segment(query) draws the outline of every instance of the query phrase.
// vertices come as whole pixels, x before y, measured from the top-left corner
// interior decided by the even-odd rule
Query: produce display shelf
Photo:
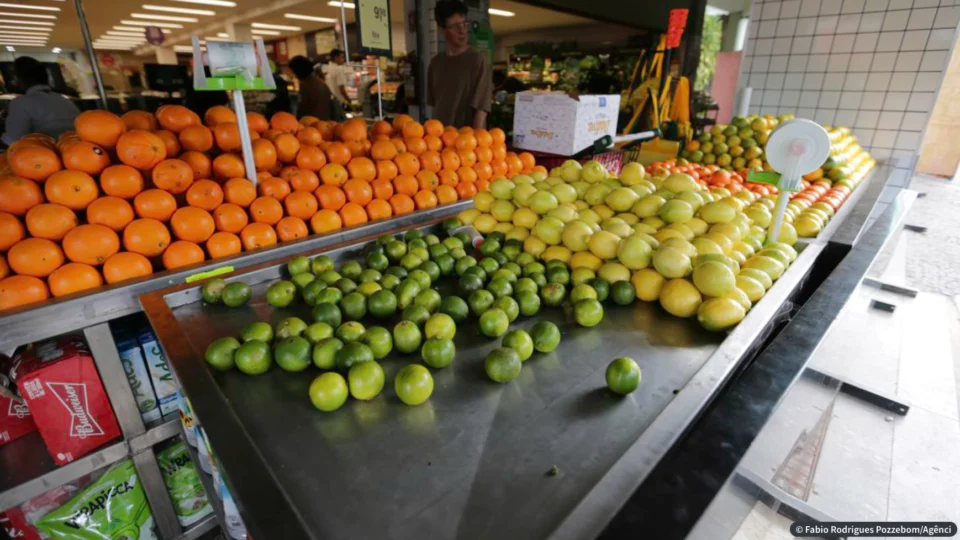
[[[390,382],[402,365],[420,360],[393,352],[383,363],[388,382],[382,394],[370,402],[351,401],[335,413],[320,413],[311,406],[306,391],[316,372],[288,373],[275,368],[262,376],[211,372],[202,359],[207,345],[219,336],[238,335],[247,324],[260,320],[276,323],[285,316],[309,317],[309,308],[300,302],[279,310],[264,303],[264,289],[279,277],[288,257],[266,262],[228,277],[253,286],[253,301],[239,310],[201,304],[199,284],[182,285],[152,292],[140,297],[145,311],[225,470],[244,472],[228,477],[251,535],[259,539],[420,537],[537,538],[566,535],[590,522],[589,534],[597,534],[725,383],[769,335],[811,271],[824,243],[799,244],[800,256],[737,327],[727,334],[706,332],[696,321],[668,316],[658,305],[638,302],[630,306],[605,305],[606,315],[596,328],[579,328],[558,309],[544,308],[536,317],[515,321],[513,328],[528,328],[541,319],[555,321],[564,335],[557,351],[529,359],[518,378],[505,386],[491,382],[484,373],[483,357],[500,342],[479,336],[475,317],[458,326],[456,361],[446,369],[434,371],[435,390],[428,403],[408,408],[397,400]],[[616,356],[632,356],[640,365],[644,376],[639,391],[620,399],[605,389],[605,365]],[[403,232],[386,225],[366,238],[302,253],[311,256],[324,252],[339,261],[353,256],[362,245],[382,234]],[[571,512],[590,507],[589,515],[570,522]]]
[[[101,288],[89,293],[82,292],[0,313],[0,352],[10,352],[16,347],[139,312],[141,308],[137,299],[141,294],[184,282],[187,277],[230,265],[238,270],[280,257],[287,257],[305,250],[312,250],[366,236],[388,224],[393,227],[428,221],[441,216],[450,217],[471,206],[473,201],[467,200],[415,212],[387,220],[350,227],[329,234],[313,236],[296,241],[249,252],[176,270],[157,273],[143,278]]]

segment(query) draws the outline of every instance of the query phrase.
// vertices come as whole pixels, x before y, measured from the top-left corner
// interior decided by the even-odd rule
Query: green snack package
[[[181,441],[158,452],[157,457],[160,468],[162,472],[165,484],[173,502],[179,522],[183,527],[187,527],[199,521],[214,511],[209,503],[197,471],[184,443]]]
[[[154,532],[154,521],[132,460],[127,460],[108,469],[105,473],[79,493],[67,503],[43,517],[36,524],[37,528],[52,539],[61,540],[153,540],[157,538]]]

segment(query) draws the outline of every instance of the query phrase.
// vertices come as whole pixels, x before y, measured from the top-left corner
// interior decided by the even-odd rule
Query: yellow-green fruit
[[[601,222],[602,218],[593,210],[588,208],[588,209],[581,210],[578,212],[579,216],[579,219],[590,224],[597,224]]]
[[[684,223],[674,223],[665,227],[666,230],[673,230],[679,232],[684,239],[688,241],[692,241],[696,236],[691,228]]]
[[[573,202],[574,205],[578,211],[578,212],[589,208],[589,205],[584,201],[579,199]]]
[[[778,279],[783,273],[785,269],[784,265],[779,261],[773,258],[761,255],[755,255],[751,257],[744,263],[743,268],[748,269],[758,269],[768,274],[772,280]]]
[[[694,214],[694,207],[687,202],[679,199],[674,199],[666,202],[659,210],[657,215],[667,223],[682,223],[690,220]]]
[[[646,185],[634,185],[628,187],[635,192],[639,197],[643,197],[652,193],[656,189],[652,189]]]
[[[773,285],[773,280],[767,273],[755,268],[742,268],[738,275],[739,276],[749,277],[756,280],[763,285],[765,290],[769,290]]]
[[[563,178],[555,176],[548,176],[542,181],[552,187],[553,186],[562,184],[566,183]]]
[[[768,209],[761,204],[753,204],[745,209],[744,213],[756,224],[761,227],[768,228],[772,220],[772,215]]]
[[[742,275],[737,275],[736,280],[737,288],[743,291],[747,296],[751,302],[756,303],[762,298],[766,291],[762,284],[754,278]]]
[[[558,219],[562,222],[567,223],[578,218],[578,212],[572,207],[561,204],[561,205],[547,213],[546,216]]]
[[[752,256],[755,252],[754,247],[750,244],[744,241],[740,241],[735,244],[733,250],[742,254],[746,257]]]
[[[710,239],[716,243],[720,246],[724,253],[728,253],[732,250],[735,243],[727,236],[719,233],[713,232],[709,232],[701,236],[704,238]]]
[[[735,300],[743,307],[745,311],[749,312],[753,305],[753,302],[749,298],[747,294],[742,290],[738,288],[734,288],[731,292],[723,297],[728,298]]]
[[[622,264],[615,262],[610,262],[603,264],[597,272],[597,276],[611,284],[620,281],[629,281],[631,278],[630,270]]]
[[[565,247],[556,245],[552,246],[549,246],[543,253],[541,257],[544,261],[558,260],[567,263],[571,258],[572,252]]]
[[[692,243],[684,239],[675,238],[665,240],[661,243],[661,247],[669,247],[681,250],[683,252],[692,258],[697,256],[697,252]]]
[[[513,224],[509,222],[503,223],[501,222],[494,226],[493,232],[499,232],[505,235],[508,232],[514,228]]]
[[[696,256],[693,260],[693,265],[695,267],[706,262],[717,262],[726,266],[736,275],[740,270],[740,265],[733,257],[722,254],[712,253],[707,254],[701,254]]]
[[[808,238],[817,236],[822,229],[822,225],[811,217],[805,216],[801,216],[793,224],[796,230],[797,235],[800,237]]]
[[[664,180],[662,187],[676,193],[687,191],[696,191],[700,189],[700,185],[690,175],[683,173],[673,173]]]
[[[705,205],[700,209],[699,216],[702,220],[709,224],[726,223],[733,221],[736,216],[736,210],[730,206],[721,202],[713,202]]]
[[[660,247],[660,242],[653,236],[649,234],[642,232],[636,232],[630,236],[638,237],[649,244],[652,249],[656,249]]]
[[[705,329],[712,331],[719,331],[727,329],[737,324],[742,321],[746,314],[744,307],[735,300],[730,298],[711,298],[704,302],[698,306],[697,315],[698,320]]]
[[[586,192],[589,189],[590,185],[589,183],[578,180],[569,184],[576,189],[578,199],[583,199]]]
[[[529,198],[528,205],[533,211],[540,215],[544,215],[558,206],[559,202],[555,196],[548,191],[538,191]]]
[[[666,224],[663,220],[656,216],[652,216],[643,219],[642,222],[654,228],[655,229],[659,229]]]
[[[616,215],[615,217],[620,219],[627,224],[631,226],[639,222],[639,218],[635,214],[627,212],[623,212]]]
[[[538,172],[533,175],[518,175],[510,179],[517,186],[524,184],[531,185],[536,182],[545,180],[547,176],[540,172]]]
[[[494,230],[494,228],[499,222],[496,218],[489,214],[484,213],[477,216],[472,225],[482,234],[488,234]]]
[[[551,187],[551,191],[560,203],[577,201],[577,194],[576,190],[573,186],[566,184],[558,184]]]
[[[709,261],[700,264],[695,267],[693,271],[693,283],[702,294],[709,296],[723,296],[734,290],[736,286],[735,274],[729,267],[721,263],[713,261]]]
[[[637,185],[644,180],[646,176],[646,172],[643,166],[640,163],[632,162],[625,165],[621,170],[619,178],[622,183],[627,186]]]
[[[657,301],[659,299],[662,287],[665,282],[665,278],[653,269],[649,268],[645,268],[638,271],[632,275],[631,280],[636,292],[637,298],[649,302]]]
[[[505,235],[506,239],[513,239],[521,241],[525,240],[530,234],[530,232],[527,228],[515,226]]]
[[[654,233],[654,238],[660,242],[664,241],[671,238],[677,238],[685,240],[684,236],[681,232],[674,229],[663,228]]]
[[[587,268],[593,271],[597,271],[602,266],[603,261],[589,251],[574,252],[569,263],[571,268],[575,269],[578,268]]]
[[[790,245],[780,242],[772,242],[767,245],[763,248],[776,249],[784,253],[789,256],[790,263],[791,262],[797,259],[798,254],[795,248]]]
[[[723,250],[717,243],[710,239],[705,237],[697,237],[691,242],[696,249],[698,254],[702,255],[705,254],[723,254]]]
[[[632,206],[631,211],[640,218],[645,218],[655,216],[659,210],[666,202],[666,200],[660,196],[651,194],[641,198]]]
[[[515,226],[531,229],[535,226],[539,219],[539,215],[528,208],[518,208],[513,214],[512,221]]]
[[[537,224],[531,232],[534,235],[539,238],[548,245],[558,245],[561,241],[561,237],[564,227],[564,223],[557,218],[549,217],[543,217]]]
[[[474,196],[474,207],[478,210],[482,212],[488,212],[492,206],[493,202],[495,201],[495,197],[491,193],[487,192],[481,192]]]
[[[612,218],[606,221],[602,229],[612,233],[622,238],[633,234],[634,230],[625,222],[616,218]]]
[[[477,217],[481,214],[480,210],[475,208],[471,208],[463,211],[458,214],[457,217],[460,221],[466,225],[471,225]]]
[[[524,251],[536,257],[538,257],[545,251],[547,247],[546,243],[542,240],[535,236],[531,235],[524,242]]]
[[[490,214],[500,222],[509,222],[512,220],[513,214],[516,208],[513,203],[507,200],[498,200],[493,203]]]
[[[795,245],[798,239],[798,235],[794,226],[789,223],[783,223],[778,236],[777,241],[791,246]]]
[[[638,194],[629,188],[625,187],[621,187],[612,190],[607,194],[604,200],[605,204],[617,212],[623,212],[630,209],[639,198]]]
[[[658,230],[646,223],[640,223],[638,222],[632,226],[634,233],[640,233],[650,235],[656,234],[654,233]]]
[[[660,248],[653,252],[652,259],[653,265],[657,272],[667,278],[681,278],[687,275],[691,272],[692,268],[691,258],[684,252],[677,248],[660,246]]]
[[[621,239],[617,248],[616,257],[623,265],[632,270],[638,270],[650,266],[653,250],[650,245],[641,237],[634,235]]]
[[[500,178],[490,183],[490,193],[497,199],[504,200],[508,200],[512,199],[515,184],[511,181],[504,178]]]
[[[705,234],[708,230],[708,224],[700,218],[695,217],[683,224],[690,228],[696,236]]]
[[[590,238],[594,233],[593,229],[585,222],[579,220],[575,220],[565,225],[561,236],[561,240],[564,246],[575,252],[583,251],[588,249],[588,242]]]
[[[790,265],[790,257],[785,253],[779,250],[772,248],[766,248],[766,247],[756,254],[760,255],[773,258],[777,260],[786,267]]]
[[[611,190],[611,188],[603,184],[594,184],[588,189],[584,195],[584,200],[591,205],[597,205],[603,203],[607,195]]]
[[[537,189],[531,184],[518,184],[513,191],[513,199],[519,206],[527,206],[532,195],[536,193]]]
[[[683,318],[690,317],[696,314],[698,309],[702,302],[702,295],[692,283],[684,279],[672,279],[663,285],[660,295],[660,302],[662,307],[669,313],[675,316]]]
[[[592,208],[601,218],[601,220],[605,220],[612,217],[616,213],[607,206],[603,204],[595,204]]]
[[[719,223],[712,226],[709,231],[712,233],[718,233],[727,236],[734,243],[741,240],[743,235],[738,227],[731,223]]]
[[[604,260],[608,260],[615,257],[617,248],[620,241],[619,237],[610,232],[601,230],[595,233],[589,238],[588,245],[590,251],[598,257]]]

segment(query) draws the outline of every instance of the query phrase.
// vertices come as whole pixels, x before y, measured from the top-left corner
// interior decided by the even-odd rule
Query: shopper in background
[[[74,103],[60,94],[54,92],[49,85],[47,73],[42,64],[32,57],[20,56],[14,62],[15,74],[21,86],[26,89],[25,94],[12,100],[8,106],[5,130],[0,140],[8,146],[30,133],[38,132],[57,138],[63,133],[72,129],[75,117],[81,113]]]
[[[323,120],[331,120],[333,116],[333,100],[332,93],[323,80],[314,73],[313,63],[304,56],[296,56],[289,61],[289,66],[299,81],[299,87],[300,101],[298,109],[298,117],[313,116]]]
[[[346,57],[343,51],[339,49],[333,49],[329,55],[329,62],[326,67],[325,74],[326,83],[332,94],[335,99],[334,106],[336,120],[340,120],[344,117],[343,113],[348,107],[349,100],[346,89],[352,70],[346,66]]]
[[[428,102],[433,108],[432,116],[447,125],[485,128],[487,116],[490,110],[492,95],[492,71],[486,55],[470,48],[466,5],[456,0],[441,0],[436,3],[435,18],[438,25],[442,30],[446,45],[445,51],[435,56],[430,62],[428,74]]]

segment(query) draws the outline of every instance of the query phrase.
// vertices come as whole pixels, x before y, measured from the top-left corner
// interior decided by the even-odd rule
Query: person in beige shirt
[[[477,129],[485,128],[492,99],[492,70],[486,55],[469,47],[468,24],[466,18],[468,10],[465,4],[456,0],[439,0],[435,8],[435,16],[438,27],[442,30],[446,44],[445,51],[437,55],[431,60],[428,70],[428,102],[433,108],[432,116],[445,124],[457,127],[470,126]]]
[[[299,81],[300,102],[298,108],[298,117],[313,116],[322,120],[333,120],[333,99],[332,94],[326,84],[315,72],[313,62],[303,56],[296,56],[289,61],[290,68]]]

